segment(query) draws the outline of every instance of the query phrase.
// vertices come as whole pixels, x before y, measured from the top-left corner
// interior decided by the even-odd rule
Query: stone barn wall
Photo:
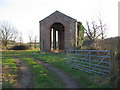
[[[74,48],[77,42],[76,40],[77,36],[76,37],[77,33],[76,34],[77,30],[77,20],[74,19],[70,17],[65,15],[62,13],[58,11],[55,12],[49,16],[39,22],[40,24],[40,49],[42,50],[49,51],[51,50],[50,43],[50,38],[51,40],[50,36],[50,32],[51,26],[55,23],[60,23],[64,26],[65,36],[64,34],[65,38],[65,50],[72,49]]]

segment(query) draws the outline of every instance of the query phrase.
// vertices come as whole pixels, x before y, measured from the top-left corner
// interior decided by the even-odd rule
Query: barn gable
[[[58,11],[56,11],[54,12],[40,21],[41,22],[46,20],[47,19],[52,19],[56,18],[56,19],[60,17],[58,16],[65,18],[71,19],[72,20],[77,21],[77,20],[69,16],[65,15],[65,14]]]
[[[77,20],[70,17],[58,11],[55,11],[55,12],[51,14],[45,18],[43,20],[39,21],[40,29],[40,49],[44,51],[58,50],[63,50],[74,49],[75,45],[76,47],[77,41]]]

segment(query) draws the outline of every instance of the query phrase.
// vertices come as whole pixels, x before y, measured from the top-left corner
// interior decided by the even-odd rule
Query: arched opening
[[[64,39],[64,35],[65,31],[64,30],[64,26],[60,23],[55,23],[51,26],[50,31],[50,44],[51,50],[64,50],[65,45],[64,47],[65,43],[64,45],[65,40]]]

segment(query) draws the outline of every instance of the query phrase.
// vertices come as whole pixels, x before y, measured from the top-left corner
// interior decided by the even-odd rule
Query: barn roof
[[[69,18],[70,19],[77,21],[77,20],[71,17],[66,15],[67,14],[62,13],[57,10],[57,11],[54,12],[40,21],[38,22],[41,22],[50,17],[54,16],[54,14],[57,14],[62,15]]]

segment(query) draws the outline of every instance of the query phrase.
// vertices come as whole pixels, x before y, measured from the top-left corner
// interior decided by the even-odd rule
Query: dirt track
[[[43,68],[44,67],[48,70],[52,72],[58,76],[57,78],[63,83],[63,88],[81,88],[81,87],[78,82],[77,82],[71,77],[66,73],[58,68],[54,66],[49,63],[46,63],[40,60],[39,60],[33,59],[40,64],[42,64]]]
[[[19,73],[18,82],[16,86],[14,87],[17,88],[31,88],[32,87],[30,82],[32,81],[30,81],[31,77],[31,72],[30,72],[28,67],[27,66],[23,61],[16,58],[15,57],[16,61],[16,64],[20,71]]]
[[[66,73],[58,68],[54,66],[49,63],[44,62],[40,60],[35,60],[37,59],[31,58],[38,63],[39,64],[40,64],[48,70],[50,71],[57,76],[58,80],[60,80],[62,82],[63,86],[63,88],[81,88],[81,87],[78,82],[77,82],[71,77]],[[31,82],[32,82],[31,79],[32,75],[31,77],[31,72],[30,72],[28,67],[23,61],[18,59],[19,58],[15,58],[16,60],[16,62],[15,62],[20,71],[19,73],[21,74],[17,77],[20,77],[18,78],[18,82],[16,86],[14,87],[17,88],[34,88],[36,87],[32,87]]]

